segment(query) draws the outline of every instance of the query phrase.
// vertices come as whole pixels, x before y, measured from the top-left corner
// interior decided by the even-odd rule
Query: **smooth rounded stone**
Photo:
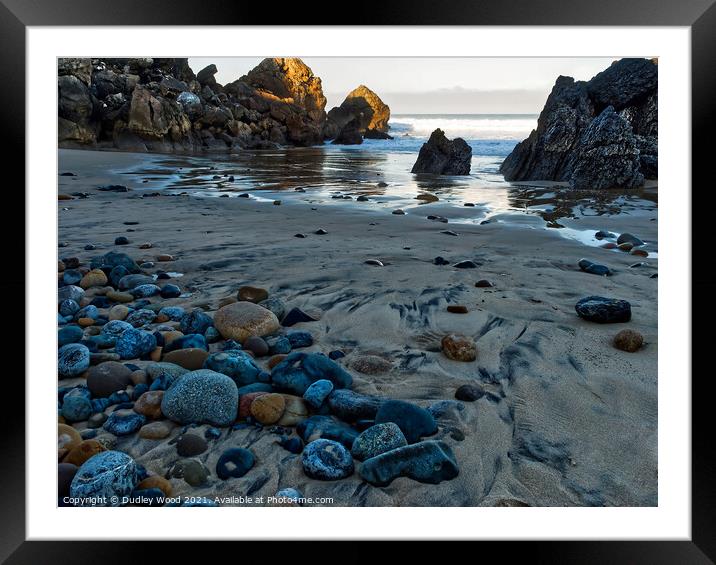
[[[87,422],[88,428],[93,429],[100,428],[104,423],[107,419],[107,415],[101,412],[99,412],[91,415]]]
[[[236,419],[239,399],[236,384],[231,378],[223,374],[207,369],[203,369],[187,373],[176,380],[172,386],[166,391],[161,405],[162,413],[168,418],[181,424],[196,423],[206,423],[218,426],[228,426]]]
[[[151,382],[161,379],[164,379],[171,384],[181,376],[189,372],[187,369],[171,363],[163,362],[154,362],[148,364],[145,368],[146,373]]]
[[[66,299],[59,303],[58,312],[64,317],[73,317],[80,309],[79,304],[74,300],[70,299]]]
[[[265,340],[269,348],[269,354],[286,354],[291,353],[292,347],[290,342],[286,336],[274,336],[266,338]]]
[[[278,320],[281,320],[284,316],[287,308],[285,302],[281,299],[277,297],[270,297],[264,300],[263,300],[258,303],[261,306],[274,313]]]
[[[642,334],[634,330],[629,329],[625,329],[616,334],[613,340],[614,347],[623,351],[630,352],[635,352],[643,346],[644,340]]]
[[[158,295],[161,291],[160,287],[155,284],[142,284],[137,286],[131,290],[131,294],[136,298],[147,298]]]
[[[125,390],[131,382],[131,370],[123,364],[118,362],[108,361],[89,368],[87,379],[87,386],[94,398],[108,397],[113,393],[120,390]]]
[[[455,393],[455,398],[459,400],[470,402],[476,401],[480,398],[485,394],[484,390],[480,387],[476,385],[470,384],[467,384],[459,386]]]
[[[468,260],[463,260],[453,265],[454,268],[463,269],[473,269],[478,267],[478,266],[474,261]]]
[[[70,490],[70,497],[88,499],[84,505],[99,506],[118,506],[121,502],[122,497],[131,494],[138,481],[138,469],[134,460],[127,454],[117,451],[110,450],[99,453],[87,460],[77,471],[71,483]]]
[[[298,233],[294,234],[294,237],[299,238],[306,238],[307,236],[305,234],[301,233]]]
[[[155,420],[161,418],[162,416],[161,406],[165,391],[157,390],[151,390],[141,394],[134,404],[133,409],[135,412],[149,419]]]
[[[290,427],[295,426],[308,417],[308,410],[302,397],[284,394],[285,406],[283,413],[280,419],[278,421],[276,425]]]
[[[279,421],[284,411],[286,404],[284,397],[280,394],[274,393],[261,395],[254,399],[250,407],[250,414],[260,423],[264,425],[274,424]]]
[[[339,350],[334,350],[328,353],[330,354],[328,355],[331,360],[337,360],[342,358],[346,355],[343,351]]]
[[[79,304],[85,293],[85,291],[80,287],[72,285],[68,285],[62,287],[58,289],[58,304],[66,300],[73,300]]]
[[[438,256],[434,258],[433,263],[440,266],[450,264],[450,261],[449,261],[441,256]]]
[[[277,354],[271,356],[268,361],[267,364],[268,369],[271,370],[283,361],[287,356],[286,354]]]
[[[643,257],[648,257],[649,255],[648,251],[647,251],[643,249],[635,248],[630,251],[631,255]]]
[[[201,334],[189,334],[187,335],[181,335],[172,339],[165,343],[164,348],[164,353],[167,354],[173,351],[185,349],[200,349],[208,351],[208,346],[206,342],[206,338]]]
[[[62,278],[62,282],[67,285],[78,285],[83,277],[82,273],[77,269],[69,269],[64,272]]]
[[[277,443],[282,447],[288,451],[295,454],[299,454],[303,451],[304,445],[301,439],[296,437],[282,437]]]
[[[81,288],[86,289],[93,287],[102,287],[108,284],[108,280],[107,275],[100,269],[92,269],[81,278],[79,285]]]
[[[152,489],[158,489],[167,497],[171,496],[173,489],[171,483],[165,478],[159,475],[150,475],[138,483],[136,487],[137,490]]]
[[[225,339],[232,339],[242,343],[250,336],[257,336],[262,337],[276,332],[280,328],[278,319],[274,313],[267,309],[251,302],[236,302],[222,307],[214,315],[214,325]]]
[[[625,243],[618,244],[617,247],[620,250],[626,252],[630,252],[634,247],[634,245],[630,242],[623,242]]]
[[[171,351],[163,356],[163,361],[176,364],[188,370],[195,370],[203,368],[206,360],[209,354],[205,349],[195,348],[185,348]]]
[[[267,355],[269,352],[269,347],[265,340],[260,337],[256,336],[250,336],[244,341],[243,345],[243,349],[252,352],[257,357],[261,357]]]
[[[625,243],[630,243],[634,247],[639,247],[645,245],[645,242],[636,236],[630,233],[623,233],[618,236],[617,241],[618,245]]]
[[[92,457],[106,450],[106,448],[99,442],[93,439],[85,439],[78,445],[71,449],[63,461],[74,465],[78,467]]]
[[[110,321],[121,321],[125,320],[128,315],[130,311],[128,307],[121,304],[117,304],[110,308],[108,315]]]
[[[171,284],[166,284],[161,287],[160,294],[161,297],[166,299],[173,298],[177,298],[181,296],[181,289],[177,285]]]
[[[155,279],[151,276],[142,274],[134,274],[129,274],[122,277],[118,282],[118,289],[124,291],[129,291],[139,286],[147,284],[153,284]]]
[[[398,425],[408,442],[412,444],[420,440],[421,437],[433,435],[437,432],[437,425],[433,416],[428,410],[411,403],[399,400],[387,400],[381,404],[375,416],[375,424],[392,422]]]
[[[128,303],[133,301],[135,299],[131,293],[125,292],[116,291],[112,291],[108,291],[105,296],[109,299],[115,302],[122,303]]]
[[[365,202],[369,201],[369,197],[365,195],[359,195],[356,199],[356,201],[361,202]]]
[[[169,470],[168,476],[182,479],[191,486],[197,487],[205,484],[210,475],[210,471],[199,461],[195,459],[185,459],[177,461]]]
[[[302,465],[305,473],[308,477],[319,480],[337,480],[345,478],[353,474],[354,470],[353,458],[348,450],[339,442],[328,439],[318,439],[305,446],[302,455]]]
[[[631,306],[628,301],[597,296],[589,296],[578,301],[575,306],[575,310],[580,317],[586,320],[598,323],[621,323],[630,321],[631,317]]]
[[[391,362],[381,357],[374,355],[361,355],[352,360],[350,364],[351,368],[363,374],[372,375],[382,374],[390,371],[393,367]]]
[[[281,322],[281,325],[285,327],[290,327],[298,323],[306,322],[317,321],[317,318],[310,315],[300,309],[296,307],[290,310],[284,317]]]
[[[288,506],[301,506],[301,501],[304,497],[302,493],[296,489],[288,487],[290,488],[284,488],[275,493],[274,499],[276,499],[271,505],[279,507]]]
[[[139,328],[147,325],[152,323],[156,319],[157,315],[155,312],[149,309],[143,308],[130,312],[125,321],[135,328]]]
[[[251,391],[249,392],[245,392],[239,397],[237,419],[242,420],[246,419],[251,415],[250,408],[255,399],[273,391]]]
[[[247,449],[239,448],[230,448],[222,453],[216,465],[216,472],[218,477],[223,480],[231,478],[236,478],[244,476],[255,464],[255,459],[253,453]]]
[[[76,465],[64,462],[58,464],[58,496],[60,500],[65,497],[69,496],[71,483],[78,469]]]
[[[129,240],[127,237],[123,236],[118,236],[120,237],[115,238],[114,243],[116,245],[127,245],[129,244]]]
[[[309,443],[321,438],[333,440],[338,442],[350,449],[359,433],[357,430],[345,423],[328,416],[318,415],[314,415],[304,420],[297,425],[296,430],[298,434],[304,442]]]
[[[607,242],[599,246],[602,248],[607,249],[617,249],[617,244],[613,242]]]
[[[480,288],[490,288],[495,286],[489,281],[485,279],[481,279],[475,283],[475,287]]]
[[[395,209],[397,210],[393,210],[392,213],[394,215],[405,215],[405,212],[401,209]]]
[[[303,398],[309,406],[317,410],[323,403],[333,390],[333,383],[326,379],[320,379],[311,384],[306,390],[303,396]]]
[[[360,469],[360,477],[375,486],[387,486],[395,479],[399,477],[406,477],[423,483],[437,484],[445,480],[450,480],[458,476],[459,470],[456,459],[449,445],[441,441],[428,440],[392,450],[364,461]]]
[[[107,420],[103,425],[104,430],[116,436],[123,436],[132,434],[138,431],[147,421],[143,415],[136,413],[123,413],[115,411],[110,414]]]
[[[90,351],[85,345],[74,343],[70,343],[59,348],[58,353],[58,371],[60,378],[71,378],[79,375],[89,368],[90,364]]]
[[[123,359],[132,359],[141,357],[149,354],[156,348],[157,344],[155,336],[148,332],[133,328],[125,331],[118,337],[115,347],[115,351]]]
[[[383,262],[377,259],[371,259],[364,261],[364,264],[381,267],[385,266]]]
[[[160,309],[159,314],[165,316],[172,321],[180,321],[186,313],[183,307],[176,306],[167,306]]]
[[[314,344],[313,336],[309,332],[303,331],[291,331],[286,336],[292,348],[300,348],[309,347]]]
[[[272,370],[271,379],[275,387],[283,391],[301,396],[312,383],[321,379],[331,380],[335,388],[349,388],[352,384],[352,377],[345,369],[324,355],[316,353],[293,352],[289,355]]]
[[[446,309],[449,313],[461,314],[465,314],[468,313],[468,308],[464,305],[448,305]]]
[[[373,419],[384,400],[378,397],[371,396],[360,394],[348,389],[338,389],[332,391],[326,399],[327,406],[332,414],[345,421],[350,422],[363,419]]]
[[[170,435],[172,428],[167,422],[162,421],[158,422],[152,422],[144,425],[139,431],[139,437],[146,439],[164,439]]]
[[[434,418],[438,419],[445,418],[449,419],[455,416],[459,416],[459,412],[466,410],[464,404],[455,400],[440,400],[433,403],[427,408]]]
[[[588,273],[597,275],[602,276],[609,276],[613,273],[609,268],[605,266],[600,264],[594,263],[586,259],[580,259],[578,263],[579,268],[583,271]]]
[[[377,424],[368,428],[359,435],[354,442],[351,451],[354,458],[360,461],[363,461],[394,449],[408,445],[408,443],[403,433],[395,423],[389,422],[387,423]]]
[[[612,238],[616,237],[616,235],[610,232],[604,230],[600,230],[595,233],[594,237],[599,240],[603,239]]]
[[[159,254],[161,255],[157,255],[156,260],[159,262],[170,262],[175,260],[174,256],[173,256],[169,254]]]
[[[214,322],[210,316],[200,309],[195,309],[181,317],[179,330],[186,334],[199,334],[203,335],[208,328],[214,324]]]
[[[210,354],[206,359],[204,363],[204,369],[209,369],[228,376],[239,386],[251,384],[261,380],[264,373],[248,353],[241,350],[229,350]]]
[[[83,329],[77,326],[72,325],[63,327],[58,330],[58,347],[62,348],[64,346],[70,344],[76,343],[82,340],[84,335]]]
[[[73,448],[80,444],[82,440],[80,433],[73,427],[67,424],[61,423],[58,426],[58,450],[64,449],[69,452]]]
[[[471,362],[476,360],[477,356],[477,347],[473,339],[466,336],[454,334],[444,336],[441,342],[442,352],[449,359],[464,362]]]
[[[118,338],[128,330],[133,329],[133,326],[129,323],[125,321],[119,320],[112,320],[103,326],[101,331],[102,335],[111,337]]]
[[[258,304],[259,303],[268,299],[269,298],[269,294],[267,290],[263,288],[250,286],[243,286],[238,289],[237,298],[240,301],[246,301]]]
[[[208,448],[208,444],[204,438],[198,435],[190,433],[185,433],[178,438],[176,444],[177,454],[182,457],[190,457],[198,455],[205,452]]]
[[[99,311],[97,307],[91,304],[85,306],[78,311],[75,315],[75,319],[87,318],[96,319],[100,317]]]

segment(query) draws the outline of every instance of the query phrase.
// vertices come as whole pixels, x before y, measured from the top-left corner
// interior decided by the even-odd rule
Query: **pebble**
[[[125,320],[129,313],[129,308],[121,304],[118,304],[109,309],[108,317],[110,321],[117,320]]]
[[[450,230],[444,230],[439,233],[441,233],[447,235],[454,236],[458,236],[459,234],[454,231]]]
[[[257,357],[263,357],[269,353],[269,347],[264,339],[260,337],[256,336],[250,336],[244,341],[243,345],[243,349],[251,352]]]
[[[238,302],[221,307],[214,315],[214,325],[225,339],[232,339],[243,343],[249,336],[265,336],[276,332],[280,328],[278,319],[274,313],[267,309],[251,302]]]
[[[594,263],[586,259],[580,259],[578,263],[579,268],[583,271],[588,273],[597,275],[602,276],[609,276],[613,273],[609,268],[605,266],[600,264]]]
[[[477,385],[471,384],[466,384],[460,386],[455,393],[455,398],[462,401],[472,402],[477,400],[482,397],[485,393],[483,389]]]
[[[139,430],[139,437],[146,439],[163,439],[169,436],[171,429],[170,425],[167,422],[161,421],[159,422],[152,422],[145,425]]]
[[[313,353],[294,352],[289,355],[278,365],[273,370],[271,376],[274,386],[287,392],[301,396],[312,383],[320,379],[329,379],[336,388],[350,388],[352,381],[351,375],[342,367],[324,355]]]
[[[385,265],[382,261],[375,259],[370,259],[363,262],[366,263],[364,264],[382,267]]]
[[[317,235],[326,235],[328,232],[324,229],[321,228],[313,232]]]
[[[451,313],[461,314],[465,314],[468,313],[468,308],[464,305],[448,305],[447,307],[447,311]]]
[[[130,413],[123,413],[115,411],[110,414],[107,420],[103,425],[103,429],[116,436],[123,436],[132,434],[138,431],[146,422],[146,418],[142,415],[134,412]]]
[[[272,393],[259,396],[252,401],[250,408],[250,414],[260,423],[264,425],[269,425],[278,422],[283,414],[286,404],[284,397],[281,394]]]
[[[437,256],[433,261],[434,264],[442,266],[443,265],[448,265],[450,262],[446,259],[441,256]]]
[[[491,282],[485,279],[481,279],[475,283],[475,287],[482,288],[489,288],[494,286]]]
[[[277,443],[282,447],[288,451],[295,454],[300,454],[303,450],[304,446],[302,440],[297,437],[282,437]]]
[[[161,254],[156,256],[156,261],[161,262],[170,262],[175,260],[175,259],[172,255],[168,254]]]
[[[152,310],[141,308],[131,312],[126,318],[126,322],[133,326],[133,327],[138,328],[145,326],[153,322],[157,318],[157,313]]]
[[[617,245],[617,248],[622,251],[629,252],[633,249],[634,245],[630,242],[625,242]]]
[[[603,244],[599,247],[606,249],[615,249],[617,248],[617,244],[613,242],[607,242]]]
[[[361,394],[348,389],[336,389],[327,397],[326,402],[331,413],[341,419],[348,422],[352,422],[363,419],[373,419],[384,400],[378,397]]]
[[[66,299],[59,303],[58,312],[64,317],[73,317],[80,309],[79,304],[74,300],[70,299]]]
[[[321,415],[314,415],[302,421],[296,428],[297,433],[307,444],[321,438],[333,440],[340,443],[348,449],[351,448],[355,439],[359,434],[355,429],[347,424],[333,418]]]
[[[369,459],[364,462],[360,469],[360,477],[375,486],[387,486],[395,479],[402,476],[424,483],[437,484],[445,480],[451,480],[459,474],[459,469],[453,452],[445,442],[430,440],[398,448]]]
[[[397,210],[393,210],[392,213],[394,215],[405,215],[405,212],[401,209],[395,209]]]
[[[127,237],[123,236],[119,236],[114,240],[114,244],[117,245],[125,245],[129,244],[129,241]]]
[[[408,445],[408,443],[401,429],[394,422],[387,422],[369,427],[356,438],[352,446],[351,452],[354,458],[360,461],[363,461],[394,449]]]
[[[180,329],[183,334],[204,334],[207,329],[212,326],[214,322],[211,317],[200,309],[195,309],[181,317],[179,330]]]
[[[155,349],[157,345],[155,336],[148,332],[139,329],[131,328],[123,332],[117,339],[115,350],[118,355],[123,359],[134,359],[147,355]]]
[[[202,437],[198,435],[190,433],[185,433],[179,437],[176,443],[177,454],[182,457],[190,457],[198,455],[205,452],[208,447],[206,440]]]
[[[630,251],[631,256],[632,255],[643,257],[647,257],[650,255],[649,254],[646,250],[642,249],[635,248]]]
[[[73,427],[67,424],[61,423],[58,426],[58,437],[57,441],[58,445],[58,450],[64,450],[68,452],[81,443],[82,439],[80,433]]]
[[[354,466],[353,459],[349,451],[339,442],[327,439],[317,439],[306,446],[303,451],[302,458],[302,465],[305,473],[308,477],[319,480],[336,480],[345,478],[353,474],[354,470]]]
[[[57,294],[58,298],[58,304],[59,304],[66,300],[72,300],[79,303],[85,293],[84,289],[78,286],[70,285],[65,285],[67,286],[60,287]]]
[[[179,286],[172,284],[165,284],[160,291],[160,296],[165,299],[173,298],[177,298],[181,296],[181,290]]]
[[[84,289],[87,289],[93,287],[102,287],[107,285],[108,280],[106,274],[100,269],[93,269],[83,276],[79,282],[79,286]]]
[[[94,398],[100,398],[109,396],[116,391],[125,390],[131,382],[131,370],[121,363],[112,361],[107,361],[94,366],[89,369],[86,382],[89,390]]]
[[[575,310],[581,318],[598,323],[619,323],[631,321],[631,306],[628,301],[598,296],[588,296],[578,301],[575,306]]]
[[[176,462],[168,472],[170,477],[182,478],[188,484],[195,487],[205,484],[211,472],[199,461],[195,459],[184,459]]]
[[[185,373],[181,378],[176,380],[169,390],[165,392],[161,406],[162,412],[166,417],[181,424],[196,423],[206,423],[218,426],[228,426],[236,419],[239,399],[236,385],[232,379],[220,373],[206,369]]]
[[[428,410],[411,403],[399,400],[389,400],[382,403],[375,416],[375,424],[392,422],[398,425],[409,443],[414,443],[420,440],[420,437],[434,435],[437,431],[437,425],[433,416]]]
[[[82,328],[72,325],[63,327],[58,330],[58,346],[61,348],[68,344],[76,343],[82,340],[84,334]]]
[[[333,390],[333,383],[326,379],[319,379],[313,383],[308,387],[303,395],[303,398],[309,406],[315,409],[319,408]]]
[[[78,467],[80,466],[92,457],[106,450],[106,448],[99,442],[93,439],[86,439],[76,446],[68,453],[63,462],[72,464]]]
[[[468,260],[463,260],[453,265],[454,268],[465,269],[473,269],[478,267],[478,266],[474,261]]]
[[[228,350],[210,354],[204,362],[204,368],[226,375],[232,379],[239,386],[250,385],[260,380],[265,374],[248,353],[242,350]]]
[[[237,299],[240,301],[246,301],[255,303],[259,303],[269,298],[269,294],[267,290],[263,288],[250,286],[243,286],[239,288],[237,295]]]
[[[103,505],[118,506],[121,502],[122,497],[131,494],[138,481],[138,469],[134,460],[127,454],[114,450],[102,452],[87,460],[77,471],[71,483],[70,494],[73,498],[96,499],[104,499],[105,503],[94,503],[90,500],[86,500],[86,505]]]
[[[280,426],[295,426],[308,417],[308,410],[302,397],[292,395],[282,394],[285,401],[285,408],[283,413],[277,424]]]
[[[317,321],[317,319],[306,313],[298,308],[293,308],[287,313],[281,322],[281,325],[285,327],[291,327],[297,323],[306,322]]]
[[[296,233],[294,236],[294,237],[299,238],[306,238],[307,236],[305,234],[301,233]]]
[[[133,289],[138,286],[148,284],[153,284],[155,280],[151,276],[140,274],[134,274],[126,275],[120,278],[117,286],[121,290],[128,291]]]
[[[71,378],[79,375],[89,368],[90,362],[90,351],[85,345],[74,343],[70,343],[59,348],[58,353],[58,371],[60,378]]]
[[[167,479],[159,475],[150,475],[138,483],[136,487],[138,489],[159,489],[165,497],[170,497],[172,493],[172,485]]]
[[[621,233],[617,239],[617,244],[630,243],[633,247],[637,247],[645,245],[645,242],[636,236],[630,233]]]
[[[111,300],[115,302],[124,303],[133,302],[134,298],[132,294],[126,292],[114,291],[115,290],[107,292],[106,297]]]
[[[209,354],[208,351],[202,348],[183,348],[166,353],[163,357],[163,362],[173,363],[191,371],[200,369],[204,367],[204,364]]]
[[[158,419],[162,417],[161,405],[165,392],[160,390],[151,390],[141,394],[134,404],[133,409],[135,412],[147,418],[154,420]]]
[[[280,320],[283,318],[286,311],[286,305],[283,300],[277,297],[269,297],[269,298],[260,302],[259,305],[269,310],[275,314],[278,320]]]
[[[613,340],[614,347],[623,351],[630,352],[635,352],[643,346],[644,340],[642,334],[634,330],[629,329],[625,329],[616,334]]]
[[[450,334],[442,338],[441,345],[442,351],[446,357],[454,361],[469,362],[475,361],[477,356],[477,347],[473,339],[466,336],[454,334]]]
[[[133,326],[129,323],[125,321],[119,320],[112,320],[107,323],[103,326],[101,331],[102,335],[108,336],[109,337],[118,338],[123,335],[127,331],[133,329]]]
[[[244,476],[255,464],[255,459],[253,453],[247,449],[239,448],[232,448],[223,452],[216,464],[216,472],[218,477],[223,480],[231,478],[236,478]]]
[[[381,357],[374,355],[360,355],[351,361],[350,366],[355,370],[363,374],[374,375],[382,374],[390,371],[393,367],[391,362]]]

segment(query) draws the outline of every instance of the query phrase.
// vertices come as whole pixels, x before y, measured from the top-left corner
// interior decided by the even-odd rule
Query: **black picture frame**
[[[341,19],[341,3],[313,2],[304,11],[283,9],[267,11],[261,3],[244,4],[235,1],[215,0],[199,4],[186,0],[123,1],[97,0],[0,0],[0,54],[2,74],[0,105],[5,142],[3,170],[20,174],[16,186],[24,186],[25,136],[25,38],[26,26],[103,25],[404,25],[465,25],[638,26],[685,26],[691,28],[692,100],[692,184],[710,191],[707,151],[711,151],[716,87],[716,0],[633,0],[627,3],[622,0],[547,0],[455,1],[440,4],[424,0],[385,0],[378,5],[363,1],[361,9],[351,10],[349,19]],[[507,550],[498,546],[511,543],[508,555],[528,563],[686,563],[695,564],[716,562],[716,492],[713,479],[715,467],[710,461],[711,441],[708,385],[712,371],[698,375],[695,362],[677,377],[688,383],[693,370],[692,391],[692,536],[690,541],[577,542],[490,542],[490,549]],[[24,404],[19,413],[11,416],[4,409],[3,460],[0,487],[2,522],[0,540],[0,558],[7,563],[125,563],[130,559],[149,560],[156,550],[166,562],[174,551],[186,551],[186,543],[154,544],[143,542],[25,542],[25,445]],[[23,249],[16,247],[12,281],[2,278],[0,296],[21,296],[25,291]],[[696,269],[691,276],[694,304],[716,287],[712,268]],[[2,388],[6,399],[25,397],[25,381],[5,374]],[[692,354],[707,351],[711,332],[699,332],[692,320]],[[285,552],[306,558],[311,556],[294,542],[273,544],[277,557]],[[692,258],[697,259],[706,249],[709,237],[699,237],[692,231]],[[707,226],[705,206],[692,207],[692,226]],[[375,554],[361,549],[343,551],[347,562]],[[25,210],[24,199],[14,187],[15,211]],[[713,305],[694,312],[703,319],[709,319]],[[254,552],[254,543],[242,542],[242,555]],[[18,375],[24,374],[22,366],[8,368]],[[416,549],[427,558],[426,548],[415,544]],[[18,304],[17,320],[25,319]],[[689,187],[668,187],[685,191]],[[217,550],[230,549],[224,543]]]

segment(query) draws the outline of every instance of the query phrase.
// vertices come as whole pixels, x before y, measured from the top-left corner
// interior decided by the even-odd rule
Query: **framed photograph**
[[[657,5],[547,1],[488,5],[457,1],[444,8],[396,1],[347,22],[259,14],[257,9],[211,2],[199,15],[190,3],[22,2],[2,0],[3,116],[7,131],[7,170],[24,170],[26,224],[25,285],[25,380],[6,377],[7,398],[25,398],[25,416],[7,421],[7,466],[0,486],[7,515],[1,556],[9,563],[67,562],[123,561],[143,541],[528,541],[511,547],[529,561],[576,563],[711,563],[716,553],[712,478],[709,474],[705,384],[695,378],[692,353],[704,348],[709,331],[691,331],[693,292],[714,287],[707,265],[691,270],[700,238],[691,236],[701,207],[692,207],[691,185],[704,179],[714,94],[716,10],[709,1]],[[98,549],[107,540],[125,551]],[[18,296],[19,285],[8,284],[7,296]]]

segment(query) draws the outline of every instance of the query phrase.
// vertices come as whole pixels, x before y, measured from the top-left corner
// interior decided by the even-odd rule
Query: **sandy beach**
[[[439,428],[433,438],[449,444],[459,467],[459,476],[435,485],[400,477],[385,487],[372,486],[356,474],[335,483],[311,479],[302,471],[301,458],[278,445],[279,434],[264,426],[226,427],[197,459],[212,470],[225,448],[250,448],[257,462],[245,476],[226,481],[213,476],[196,488],[175,477],[169,479],[175,495],[207,496],[272,495],[284,488],[295,488],[308,497],[328,497],[339,506],[653,506],[657,504],[657,289],[658,247],[656,189],[653,182],[635,205],[627,190],[602,196],[565,196],[557,183],[515,185],[501,209],[455,186],[416,188],[368,166],[360,169],[360,186],[344,184],[334,175],[328,188],[317,181],[300,192],[298,182],[276,183],[259,178],[256,190],[228,189],[211,178],[244,167],[244,162],[112,152],[59,150],[59,171],[76,175],[58,177],[60,195],[81,195],[59,201],[59,258],[78,257],[82,265],[109,251],[121,251],[139,262],[155,261],[148,274],[164,269],[176,275],[168,281],[181,287],[181,297],[149,301],[204,310],[210,315],[232,300],[243,285],[257,286],[318,319],[291,327],[310,332],[315,342],[305,352],[344,351],[340,364],[352,374],[354,392],[409,401],[432,411]],[[132,435],[108,438],[115,448],[130,455],[149,472],[165,476],[179,458],[174,443],[184,427],[176,425],[166,439],[152,440]],[[596,324],[576,316],[575,302],[590,295],[618,298],[631,303],[632,321],[620,324]],[[647,243],[647,259],[585,241],[597,230],[635,234]],[[441,339],[447,334],[464,334],[477,342],[477,361],[463,362],[450,360],[441,352]],[[616,333],[628,327],[643,334],[645,345],[634,354],[618,350],[611,344]],[[475,402],[455,400],[456,389],[465,384],[474,384],[485,393]],[[577,264],[583,257],[612,269],[609,278],[586,273]],[[536,211],[528,207],[543,198],[556,203]],[[106,185],[127,185],[129,192],[99,191]],[[84,382],[79,377],[59,380],[61,388]],[[465,305],[467,314],[448,313],[448,305]],[[160,253],[174,256],[172,263],[155,262]],[[460,261],[473,261],[477,268],[454,268]],[[118,236],[128,237],[129,245],[114,246]],[[560,204],[578,215],[558,215]],[[427,193],[437,195],[437,201],[415,198]],[[475,287],[480,279],[492,283],[492,287]],[[430,215],[446,218],[448,223],[426,219]],[[203,435],[208,425],[191,430]],[[265,368],[268,356],[256,359]],[[384,180],[389,190],[377,190]],[[74,425],[82,432],[86,421]],[[442,256],[448,264],[434,264]]]

